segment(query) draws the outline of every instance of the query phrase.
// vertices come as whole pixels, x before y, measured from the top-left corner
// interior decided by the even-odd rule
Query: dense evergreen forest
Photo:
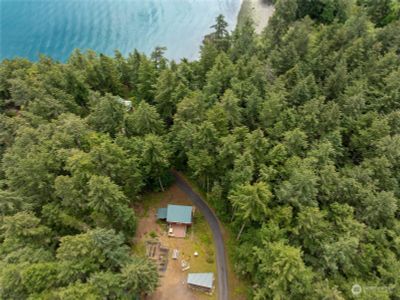
[[[0,66],[0,277],[0,299],[129,299],[154,290],[158,282],[157,270],[152,263],[137,256],[131,250],[136,218],[131,207],[147,191],[164,189],[171,181],[170,168],[182,170],[198,182],[219,216],[234,232],[237,245],[233,259],[238,274],[249,283],[249,299],[353,299],[351,288],[355,283],[368,288],[358,299],[400,299],[400,6],[397,0],[373,1],[277,0],[275,13],[264,32],[257,37],[250,20],[230,34],[223,16],[218,17],[212,33],[205,37],[198,61],[169,61],[163,56],[164,48],[156,48],[150,57],[135,51],[125,58],[118,51],[113,58],[97,53],[75,51],[64,64],[43,56],[35,63],[19,58],[3,61]],[[132,100],[133,108],[129,109],[121,99]]]

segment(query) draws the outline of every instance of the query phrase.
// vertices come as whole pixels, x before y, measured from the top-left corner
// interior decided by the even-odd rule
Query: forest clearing
[[[146,241],[151,240],[156,240],[164,247],[168,248],[170,252],[166,272],[160,272],[161,278],[160,285],[153,294],[145,299],[163,299],[165,300],[174,298],[179,299],[216,299],[217,290],[210,296],[199,292],[195,292],[188,288],[186,283],[188,273],[193,272],[214,272],[216,275],[216,267],[214,246],[210,229],[204,218],[197,210],[194,212],[193,223],[188,232],[186,238],[177,238],[169,237],[167,233],[168,227],[165,223],[158,221],[156,217],[157,207],[165,206],[171,203],[185,205],[192,205],[187,195],[179,189],[176,185],[172,185],[169,189],[164,192],[158,193],[152,193],[144,197],[144,202],[147,206],[134,209],[139,217],[138,225],[135,239],[137,244],[135,247],[141,248],[143,254]],[[181,262],[182,258],[190,264],[190,269],[186,271],[182,271]],[[177,249],[179,253],[178,259],[174,260],[171,256],[173,249]],[[199,255],[197,257],[193,256],[196,251]]]

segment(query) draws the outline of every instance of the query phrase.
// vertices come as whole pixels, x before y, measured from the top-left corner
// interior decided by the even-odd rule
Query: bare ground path
[[[183,177],[177,172],[173,170],[173,174],[175,177],[177,186],[188,195],[191,200],[196,207],[202,212],[210,227],[212,232],[216,250],[216,257],[218,280],[218,300],[229,300],[228,275],[228,270],[227,265],[225,248],[224,243],[223,236],[219,222],[215,214],[207,204],[192,188],[189,183],[185,181]]]

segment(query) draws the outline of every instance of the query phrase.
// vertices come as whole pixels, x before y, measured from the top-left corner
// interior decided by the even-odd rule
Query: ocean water
[[[37,61],[39,54],[44,54],[65,62],[74,48],[87,49],[93,49],[99,52],[111,55],[117,49],[126,55],[135,48],[148,54],[157,46],[167,46],[166,56],[171,59],[179,60],[183,57],[193,59],[198,57],[199,47],[205,34],[209,33],[217,15],[223,13],[232,30],[236,24],[236,18],[240,8],[241,0],[0,0],[0,60],[17,56],[25,57]]]

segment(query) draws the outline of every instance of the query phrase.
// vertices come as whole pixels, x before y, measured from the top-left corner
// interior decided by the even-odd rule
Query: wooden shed
[[[212,273],[189,273],[188,276],[187,283],[190,288],[204,292],[208,293],[212,293],[214,289],[214,274]]]

